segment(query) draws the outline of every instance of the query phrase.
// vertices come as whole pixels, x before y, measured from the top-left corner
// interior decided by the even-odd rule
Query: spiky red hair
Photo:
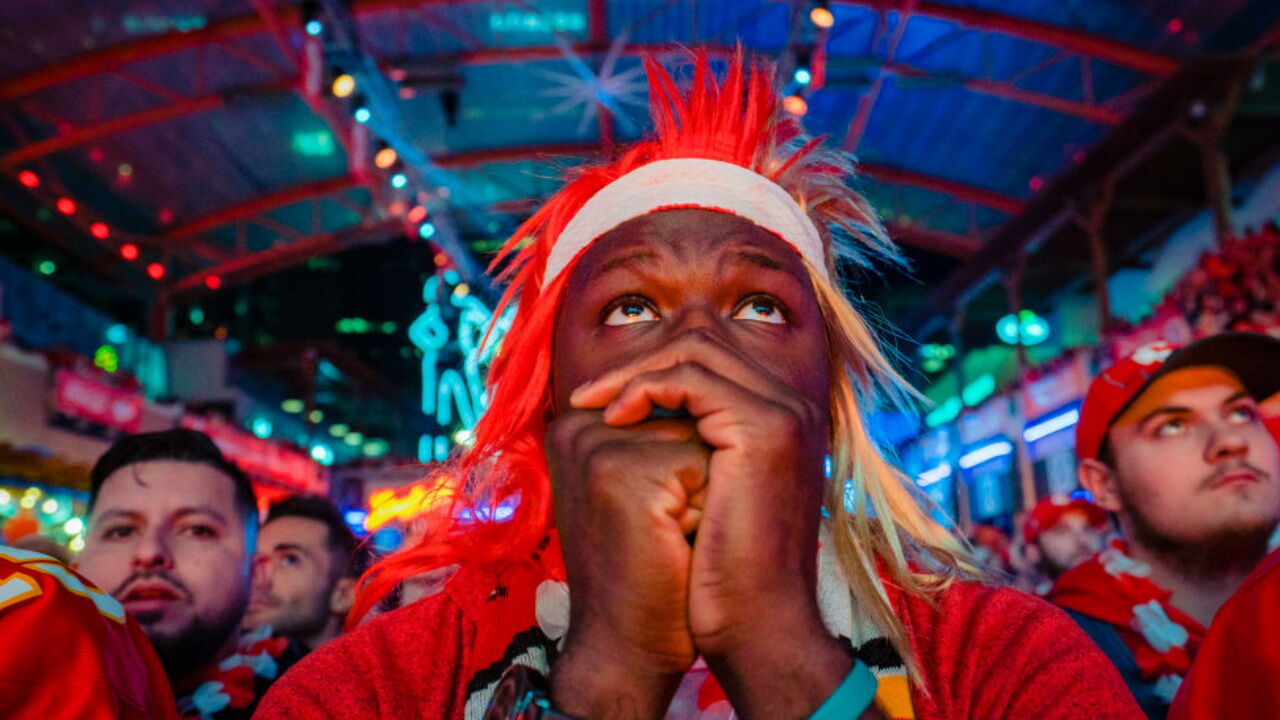
[[[663,67],[646,57],[655,135],[629,148],[610,164],[579,169],[572,180],[514,232],[491,266],[508,285],[494,317],[516,302],[519,309],[489,371],[490,408],[476,425],[474,447],[435,471],[440,482],[461,483],[474,517],[491,517],[498,503],[518,496],[520,507],[510,521],[473,523],[464,527],[443,513],[423,541],[379,563],[366,574],[350,620],[356,622],[404,579],[456,563],[497,563],[526,556],[552,526],[550,486],[542,442],[551,410],[551,362],[553,329],[571,266],[542,287],[549,252],[566,225],[591,197],[619,177],[653,161],[678,158],[701,158],[729,162],[754,171],[786,188],[823,233],[832,278],[838,256],[870,254],[898,257],[867,202],[847,185],[854,171],[849,157],[820,147],[820,139],[806,139],[798,124],[783,112],[770,64],[747,64],[740,48],[730,60],[724,81],[717,81],[705,52],[694,53],[691,89],[683,93]]]

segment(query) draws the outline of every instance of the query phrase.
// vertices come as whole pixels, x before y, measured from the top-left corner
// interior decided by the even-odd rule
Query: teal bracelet
[[[855,659],[854,667],[838,687],[809,718],[809,720],[851,720],[857,718],[871,706],[879,683],[870,670],[861,660]]]

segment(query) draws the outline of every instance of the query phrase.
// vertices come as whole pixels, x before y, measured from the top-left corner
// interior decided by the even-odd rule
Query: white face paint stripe
[[[829,280],[822,238],[817,228],[797,202],[781,187],[763,176],[733,163],[699,158],[682,158],[658,161],[645,165],[617,179],[592,196],[569,222],[551,249],[543,279],[544,287],[557,277],[582,252],[599,237],[626,221],[656,210],[674,208],[701,208],[729,213],[748,220],[780,237]]]

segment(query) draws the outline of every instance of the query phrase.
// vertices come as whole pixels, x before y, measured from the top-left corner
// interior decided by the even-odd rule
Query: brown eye
[[[733,320],[747,320],[772,324],[785,324],[786,320],[779,303],[771,297],[764,295],[757,295],[748,298],[738,307],[733,316]]]
[[[603,322],[605,325],[616,326],[655,322],[659,319],[657,312],[648,301],[637,297],[630,297],[617,300],[606,309]]]

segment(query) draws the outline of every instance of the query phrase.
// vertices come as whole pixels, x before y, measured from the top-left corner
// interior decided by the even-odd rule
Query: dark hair
[[[335,563],[333,578],[358,577],[366,569],[370,559],[368,548],[361,543],[344,521],[338,509],[329,499],[316,495],[295,495],[283,499],[271,505],[264,525],[285,517],[298,517],[318,521],[327,528],[327,543],[330,551],[339,561]]]
[[[142,462],[167,460],[207,465],[227,476],[234,486],[234,501],[238,509],[246,518],[246,527],[254,527],[258,518],[256,497],[248,476],[239,468],[228,460],[208,436],[195,430],[176,428],[171,430],[133,435],[120,440],[98,459],[91,471],[89,509],[94,508],[104,481],[121,468]]]

